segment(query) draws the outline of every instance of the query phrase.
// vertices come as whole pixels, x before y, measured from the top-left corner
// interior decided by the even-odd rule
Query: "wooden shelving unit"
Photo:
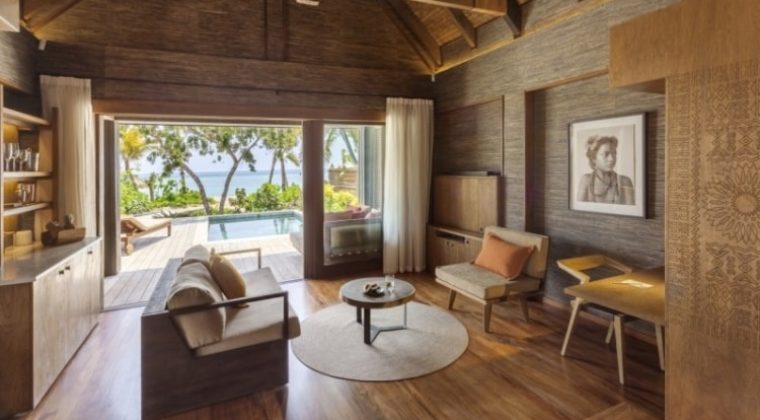
[[[12,207],[4,208],[3,213],[4,217],[21,215],[22,214],[44,209],[48,209],[52,207],[52,203],[48,202],[43,202],[41,203],[33,203],[20,206],[16,207]]]
[[[18,180],[46,179],[52,177],[52,172],[47,171],[45,172],[40,171],[36,172],[26,171],[20,171],[16,172],[4,172],[4,179],[9,180],[13,179]]]
[[[18,142],[21,149],[29,149],[40,154],[39,171],[6,171],[4,167],[5,160],[3,154],[4,148],[0,148],[0,181],[2,185],[2,192],[0,196],[0,233],[0,264],[19,256],[39,248],[42,233],[47,222],[55,218],[56,190],[56,170],[55,166],[56,146],[56,128],[57,113],[54,111],[51,121],[32,115],[5,107],[3,101],[3,88],[0,89],[0,144]],[[32,202],[17,206],[9,205],[19,201],[16,195],[17,186],[21,183],[34,185],[35,197]],[[14,231],[27,230],[32,231],[33,243],[19,246],[13,243]]]

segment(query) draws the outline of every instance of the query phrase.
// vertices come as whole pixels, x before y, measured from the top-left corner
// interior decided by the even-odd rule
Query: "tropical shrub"
[[[358,198],[349,192],[344,191],[336,192],[333,186],[326,183],[324,186],[324,208],[325,212],[338,212],[346,210],[350,206],[354,206],[358,204]]]

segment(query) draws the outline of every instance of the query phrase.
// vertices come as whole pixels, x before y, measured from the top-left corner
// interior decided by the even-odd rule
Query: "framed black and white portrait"
[[[645,217],[646,179],[646,113],[574,122],[569,125],[569,201],[572,210],[640,217]]]

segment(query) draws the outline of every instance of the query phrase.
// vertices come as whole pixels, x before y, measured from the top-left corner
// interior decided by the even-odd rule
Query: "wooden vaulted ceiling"
[[[71,44],[82,44],[169,51],[258,59],[402,70],[431,74],[452,66],[446,64],[441,49],[451,43],[464,42],[472,50],[478,50],[477,32],[481,26],[498,21],[506,38],[518,37],[522,30],[522,6],[532,0],[323,0],[315,7],[300,4],[293,0],[22,0],[22,19],[25,27],[41,40]]]

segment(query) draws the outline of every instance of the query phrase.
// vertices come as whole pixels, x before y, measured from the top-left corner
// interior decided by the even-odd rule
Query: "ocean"
[[[232,179],[227,196],[234,197],[235,188],[245,188],[247,194],[254,192],[263,184],[269,181],[269,171],[262,171],[252,172],[245,168],[239,168]],[[204,186],[208,196],[219,198],[222,194],[227,173],[222,171],[214,171],[212,172],[199,172],[198,174]],[[301,170],[297,169],[286,170],[288,184],[295,184],[302,185],[302,177]],[[281,181],[281,175],[279,171],[275,171],[272,181],[275,185],[280,185]],[[198,189],[194,181],[188,176],[186,176],[187,187],[192,190]],[[170,178],[175,180],[179,183],[180,177],[178,173],[174,173]],[[139,174],[140,178],[145,179],[150,175],[148,174]]]

